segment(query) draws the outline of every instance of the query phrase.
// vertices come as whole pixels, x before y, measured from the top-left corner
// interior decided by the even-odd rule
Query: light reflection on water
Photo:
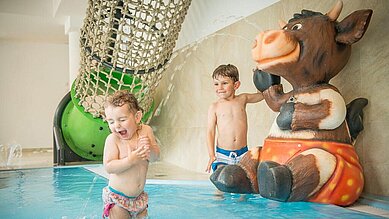
[[[81,167],[67,167],[65,168],[53,168],[31,169],[12,171],[0,171],[0,218],[58,218],[62,219],[79,218],[101,218],[102,210],[102,201],[101,196],[102,188],[107,185],[107,180]],[[303,202],[293,203],[282,203],[262,198],[258,195],[216,194],[216,189],[208,182],[194,182],[169,181],[162,184],[148,182],[145,188],[149,195],[149,218],[213,218],[310,218],[378,218],[371,215],[360,213],[334,206]]]

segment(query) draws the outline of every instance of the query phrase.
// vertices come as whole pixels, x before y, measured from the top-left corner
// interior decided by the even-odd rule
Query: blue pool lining
[[[211,182],[208,180],[177,180],[159,179],[146,179],[146,184],[155,184],[174,185],[191,185],[208,186],[212,186]],[[84,166],[86,165],[74,166],[71,167],[78,167],[83,168],[91,172],[108,180],[105,175],[101,175],[101,173],[98,173],[91,169],[89,168],[98,167],[102,167],[102,165],[101,164],[97,165],[96,164],[94,165],[90,165]],[[60,168],[64,168],[62,167],[57,167]]]
[[[387,211],[389,211],[389,204],[388,197],[383,197],[372,195],[363,194],[357,201],[358,202],[362,204],[377,208]]]
[[[170,180],[152,179],[146,179],[146,184],[156,184],[173,185],[195,185],[204,186],[208,186],[213,185],[207,180]]]
[[[212,186],[211,182],[208,180],[175,180],[157,179],[146,179],[146,184],[155,184],[174,185],[191,185],[208,186]],[[72,166],[73,167],[78,167],[83,168],[91,172],[108,180],[105,176],[101,175],[100,174],[95,172],[90,169],[87,168],[90,167],[102,167],[102,164],[92,164],[85,166],[86,165]],[[58,167],[61,168],[63,167]]]

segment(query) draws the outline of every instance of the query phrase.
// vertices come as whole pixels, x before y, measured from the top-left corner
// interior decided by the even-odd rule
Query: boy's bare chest
[[[221,118],[226,117],[236,117],[243,116],[246,114],[244,105],[237,102],[233,103],[234,102],[227,102],[220,104],[217,109],[216,112],[217,117]]]

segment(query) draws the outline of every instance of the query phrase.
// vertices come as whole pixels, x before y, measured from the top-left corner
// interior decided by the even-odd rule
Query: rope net
[[[86,17],[81,32],[80,42],[81,46],[81,58],[80,71],[72,87],[72,98],[76,98],[78,105],[83,107],[85,111],[90,113],[95,117],[102,116],[104,101],[108,95],[118,90],[126,89],[131,91],[138,100],[145,113],[152,110],[153,101],[152,96],[160,80],[174,49],[179,32],[190,4],[192,0],[89,0]],[[151,116],[146,122],[150,120]]]

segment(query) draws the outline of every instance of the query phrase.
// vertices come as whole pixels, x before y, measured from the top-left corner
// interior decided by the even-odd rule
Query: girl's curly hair
[[[116,91],[115,93],[108,97],[104,105],[104,108],[111,105],[111,106],[120,107],[124,105],[124,104],[128,104],[128,105],[130,112],[134,112],[134,113],[138,111],[143,111],[134,95],[127,90],[118,90],[120,91]]]

